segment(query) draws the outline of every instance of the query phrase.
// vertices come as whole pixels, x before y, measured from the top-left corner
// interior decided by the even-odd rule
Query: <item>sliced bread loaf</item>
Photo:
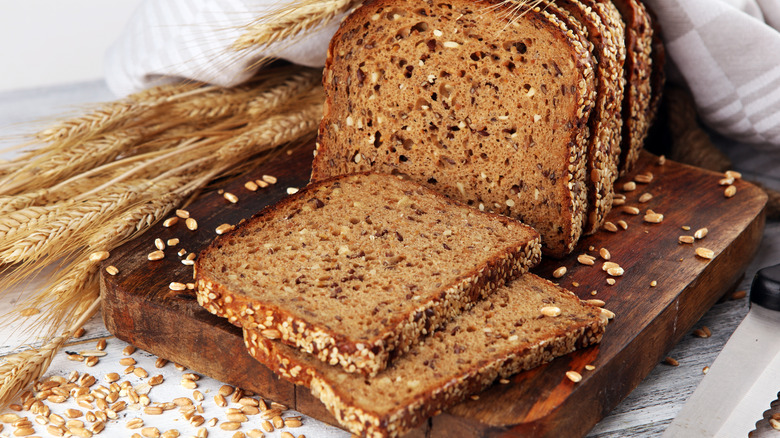
[[[589,41],[593,57],[596,62],[597,96],[594,109],[591,113],[589,124],[591,135],[588,147],[588,211],[584,234],[592,234],[600,228],[611,208],[614,192],[614,183],[618,175],[618,161],[622,127],[621,110],[624,84],[623,73],[623,65],[625,61],[624,28],[617,11],[610,2],[599,4],[594,0],[556,0],[556,5],[570,14],[573,19],[581,23],[583,33]]]
[[[404,175],[474,207],[511,216],[539,230],[546,253],[558,257],[570,252],[582,233],[587,208],[586,167],[589,134],[588,121],[595,99],[594,65],[588,48],[577,38],[570,25],[553,12],[555,5],[545,5],[545,10],[524,8],[511,2],[458,0],[409,1],[377,0],[365,4],[345,19],[330,44],[323,80],[327,96],[312,176],[313,182],[339,174],[368,170]]]
[[[600,342],[607,320],[600,309],[583,303],[570,292],[532,274],[525,274],[450,322],[443,329],[435,331],[376,377],[368,378],[346,373],[287,346],[267,339],[252,329],[244,329],[245,343],[253,356],[285,379],[309,387],[343,426],[353,433],[368,437],[396,437],[417,426],[428,417],[487,387],[497,379],[534,367],[579,348]]]
[[[625,44],[627,52],[625,66],[626,91],[623,103],[623,138],[620,155],[620,174],[623,175],[630,171],[638,158],[648,132],[652,115],[651,110],[652,87],[651,80],[653,68],[651,55],[653,40],[653,29],[647,9],[640,0],[611,0],[620,12],[625,23]]]
[[[256,329],[264,336],[288,343],[326,362],[343,366],[347,371],[374,374],[385,367],[392,353],[402,353],[422,337],[491,292],[506,280],[516,277],[540,261],[541,250],[538,232],[510,218],[481,212],[456,202],[418,184],[390,175],[354,174],[318,182],[264,210],[229,233],[220,236],[202,252],[195,263],[198,302],[209,311],[243,327]]]

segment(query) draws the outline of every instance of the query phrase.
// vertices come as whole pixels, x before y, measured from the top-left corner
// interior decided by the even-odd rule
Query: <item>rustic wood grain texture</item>
[[[650,372],[681,337],[740,278],[759,243],[762,231],[765,195],[754,186],[737,180],[737,195],[727,200],[718,181],[722,176],[671,162],[659,166],[655,157],[645,153],[632,174],[618,182],[618,188],[636,174],[653,172],[653,181],[627,194],[626,205],[640,207],[641,215],[628,215],[618,206],[609,216],[610,221],[626,220],[629,229],[611,233],[603,230],[583,240],[572,255],[562,260],[546,260],[535,272],[550,279],[553,269],[566,265],[568,273],[558,281],[584,299],[599,298],[617,315],[608,328],[601,345],[560,358],[547,365],[513,377],[508,385],[496,385],[479,395],[478,400],[468,400],[433,418],[410,436],[582,436],[624,398]],[[287,195],[286,187],[300,187],[308,181],[312,149],[305,147],[256,171],[254,179],[266,173],[278,177],[278,184],[254,193],[242,187],[246,179],[225,183],[224,189],[238,196],[239,202],[231,205],[219,192],[211,193],[187,208],[200,225],[196,232],[187,230],[182,221],[167,230],[159,224],[143,236],[113,252],[107,263],[120,268],[117,276],[102,275],[104,299],[103,317],[107,328],[119,338],[212,377],[259,392],[327,423],[335,421],[308,391],[279,380],[245,353],[240,331],[200,308],[189,293],[168,291],[170,281],[191,282],[192,267],[182,265],[176,253],[181,247],[196,253],[216,236],[215,228],[222,223],[234,224]],[[625,269],[625,274],[609,287],[598,253],[601,247],[609,249],[612,260]],[[166,258],[153,263],[146,259],[156,237],[166,240],[176,236],[181,242],[177,247],[165,249]],[[710,229],[707,237],[693,245],[678,244],[677,237],[703,227]],[[649,208],[665,216],[661,224],[643,223],[643,213]],[[713,260],[698,258],[693,250],[700,245],[716,252]],[[581,265],[576,259],[583,252],[597,257],[595,266]],[[584,376],[578,385],[566,380],[564,372],[574,369]],[[640,204],[637,200],[645,191],[654,194],[649,202]],[[591,372],[584,369],[589,363],[597,368]]]

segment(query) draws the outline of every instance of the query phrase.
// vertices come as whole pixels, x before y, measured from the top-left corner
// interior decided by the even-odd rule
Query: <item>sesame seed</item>
[[[193,218],[187,218],[185,222],[186,226],[188,229],[193,231],[197,230],[198,226],[197,221]]]
[[[258,189],[258,185],[253,181],[247,181],[244,185],[245,188],[251,191],[257,191]]]
[[[262,178],[263,181],[269,184],[276,184],[277,182],[277,178],[273,176],[269,175],[263,175]]]
[[[567,269],[565,266],[561,266],[553,271],[553,274],[552,274],[554,278],[560,278],[567,273]]]
[[[163,251],[158,250],[148,254],[147,258],[151,261],[155,261],[163,259],[165,255]]]
[[[177,209],[175,212],[176,216],[183,219],[186,219],[190,217],[190,213],[186,210],[182,209]]]
[[[216,228],[215,232],[219,235],[223,234],[228,231],[232,230],[234,228],[233,225],[225,223],[226,224],[222,224]]]
[[[567,371],[566,373],[566,377],[571,381],[575,383],[579,383],[582,379],[582,378],[581,374],[575,371]]]
[[[163,226],[167,228],[168,227],[170,227],[174,225],[178,222],[178,217],[172,217],[167,219],[163,222]]]
[[[714,256],[714,251],[711,250],[703,247],[700,247],[695,250],[696,255],[702,258],[707,259],[712,259]]]
[[[238,200],[239,200],[237,196],[229,192],[225,192],[223,195],[224,198],[230,202],[234,204],[238,202]]]
[[[558,307],[554,306],[545,306],[540,309],[540,312],[545,316],[552,317],[556,317],[560,315],[562,310]]]
[[[724,191],[724,195],[726,198],[730,198],[734,196],[735,195],[737,190],[735,186],[733,185],[729,185]]]
[[[112,265],[110,265],[105,268],[105,269],[108,274],[114,276],[118,274],[119,273],[119,269]]]

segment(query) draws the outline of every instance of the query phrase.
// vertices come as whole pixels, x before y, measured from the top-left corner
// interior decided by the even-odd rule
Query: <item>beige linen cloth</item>
[[[780,0],[645,0],[660,22],[669,59],[670,79],[685,83],[692,90],[701,118],[714,130],[742,143],[751,143],[764,150],[780,150]],[[124,32],[107,53],[105,69],[109,86],[119,96],[173,80],[190,79],[228,86],[246,81],[255,71],[257,61],[265,56],[274,55],[296,63],[311,66],[323,66],[328,41],[338,26],[338,21],[314,30],[311,34],[290,44],[277,45],[264,50],[234,51],[229,46],[242,33],[241,26],[286,2],[263,0],[148,0],[140,5]]]

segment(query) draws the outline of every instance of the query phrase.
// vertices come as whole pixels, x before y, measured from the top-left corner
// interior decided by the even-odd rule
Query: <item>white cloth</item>
[[[755,144],[766,149],[780,150],[780,0],[644,0],[658,16],[671,67],[693,92],[701,118],[716,131],[741,142]],[[241,26],[251,22],[265,12],[284,3],[270,0],[146,0],[139,8],[121,37],[110,49],[106,58],[107,83],[116,94],[122,95],[178,78],[192,79],[227,86],[238,84],[252,76],[256,69],[257,59],[272,54],[302,65],[323,66],[328,42],[338,25],[338,20],[293,43],[264,50],[234,51],[229,47],[241,33]]]

